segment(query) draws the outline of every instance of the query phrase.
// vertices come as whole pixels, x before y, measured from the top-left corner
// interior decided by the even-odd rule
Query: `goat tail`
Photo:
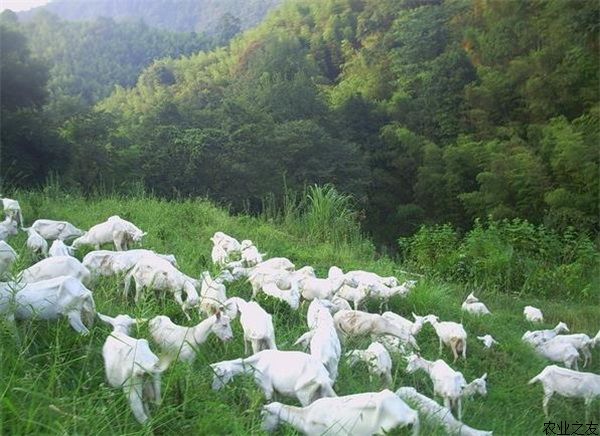
[[[540,380],[540,376],[538,373],[538,375],[534,377],[530,380],[529,380],[528,384],[533,384],[539,381]]]

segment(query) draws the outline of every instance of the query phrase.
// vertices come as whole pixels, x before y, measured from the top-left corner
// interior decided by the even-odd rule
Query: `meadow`
[[[238,321],[233,322],[234,339],[226,344],[212,336],[200,349],[196,361],[190,365],[178,363],[169,368],[163,375],[163,404],[153,410],[150,424],[141,427],[133,418],[122,391],[108,387],[105,380],[101,348],[110,328],[97,320],[89,336],[77,336],[65,320],[53,323],[36,321],[19,323],[22,344],[18,345],[3,324],[0,333],[0,434],[15,435],[35,434],[128,435],[165,434],[262,434],[260,410],[265,402],[261,392],[250,378],[239,377],[218,393],[211,391],[212,372],[207,364],[243,356],[242,332]],[[469,335],[466,361],[460,360],[450,366],[463,372],[468,381],[488,372],[488,396],[471,398],[463,404],[463,421],[475,428],[494,431],[495,435],[543,434],[544,422],[584,423],[583,401],[553,397],[548,420],[542,415],[542,386],[526,384],[549,363],[535,354],[520,338],[525,331],[534,328],[521,315],[525,304],[540,307],[545,315],[545,323],[539,328],[550,328],[560,321],[566,322],[572,332],[583,332],[593,337],[600,328],[600,307],[597,300],[535,296],[508,289],[479,289],[477,295],[493,311],[491,316],[479,318],[462,313],[459,307],[469,291],[467,287],[425,275],[408,297],[391,299],[390,309],[408,318],[412,312],[422,315],[433,313],[443,320],[462,321]],[[159,252],[175,254],[182,271],[197,278],[203,270],[217,272],[210,259],[210,237],[216,231],[222,231],[239,239],[250,239],[269,257],[286,256],[298,267],[311,264],[320,276],[326,275],[329,266],[336,265],[344,270],[361,269],[405,279],[407,266],[376,252],[373,244],[350,229],[346,237],[328,238],[327,223],[335,222],[336,212],[323,222],[306,220],[301,224],[264,216],[233,215],[203,199],[175,201],[166,201],[142,194],[130,197],[84,198],[58,191],[14,193],[20,202],[27,225],[37,218],[65,219],[84,230],[114,214],[131,221],[148,233],[143,246]],[[159,314],[168,315],[176,324],[189,325],[173,299],[159,300],[149,291],[139,306],[122,298],[122,279],[103,279],[92,288],[98,311],[112,316],[121,313],[150,318]],[[262,295],[257,300],[273,317],[278,348],[292,351],[294,341],[307,330],[305,318],[307,304],[294,312],[286,305]],[[379,380],[370,381],[364,364],[350,368],[343,358],[335,388],[338,395],[381,390]],[[432,396],[432,384],[425,373],[406,374],[404,361],[396,356],[394,360],[394,388],[413,386],[428,396]],[[438,343],[432,327],[427,325],[417,337],[423,357],[433,360],[438,359]],[[13,268],[14,273],[35,262],[25,248],[25,236],[22,232],[8,242],[22,255]],[[248,283],[238,282],[228,286],[228,295],[250,299],[251,289]],[[475,336],[491,333],[500,345],[487,351]],[[600,350],[599,346],[593,353],[593,363],[586,370],[600,374]],[[344,349],[367,348],[369,339],[349,341]],[[422,434],[435,435],[445,433],[426,422],[422,424]],[[597,399],[592,405],[591,422],[600,422],[600,403]],[[149,337],[146,325],[133,332],[138,337]],[[366,310],[377,312],[380,303],[370,301]],[[445,348],[441,357],[450,363],[452,359],[450,350]],[[282,427],[278,434],[297,434],[290,428]],[[89,248],[76,253],[80,260]],[[200,322],[199,316],[194,314],[193,323]],[[291,400],[278,398],[289,405]]]

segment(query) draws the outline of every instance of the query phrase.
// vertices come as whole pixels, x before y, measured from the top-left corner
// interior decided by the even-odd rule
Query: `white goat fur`
[[[23,227],[23,223],[22,212],[19,204],[17,200],[6,198],[2,198],[3,208],[6,217],[17,223],[19,226]]]
[[[14,313],[14,318],[18,320],[32,319],[53,320],[65,316],[73,329],[79,333],[85,335],[89,333],[88,327],[92,326],[96,311],[92,292],[88,289],[76,278],[67,276],[63,276],[32,283],[24,284],[12,282],[0,284],[0,290],[4,297],[5,303],[10,303],[11,309],[3,309],[4,311],[11,310],[7,313]]]
[[[73,256],[74,250],[70,247],[65,244],[62,240],[58,239],[54,240],[49,249],[48,253],[50,257],[65,256]]]
[[[17,260],[19,256],[15,251],[9,244],[2,240],[0,240],[0,277],[4,275],[8,271],[9,271],[13,263]]]
[[[471,428],[454,417],[449,409],[440,405],[430,398],[417,392],[415,388],[411,387],[402,387],[396,391],[396,395],[408,403],[414,406],[421,414],[437,424],[443,427],[448,434],[453,434],[459,436],[491,436],[493,433],[489,431],[483,431]]]
[[[10,217],[6,217],[4,221],[0,222],[0,240],[5,240],[12,236],[14,236],[18,234],[17,222],[12,220]]]
[[[235,307],[234,311],[239,311],[240,315],[240,321],[244,334],[244,353],[248,355],[248,344],[250,342],[253,354],[269,349],[273,350],[277,350],[272,316],[265,311],[257,302],[248,302],[238,297],[232,297],[225,302],[225,307],[230,308],[233,304]]]
[[[392,362],[390,354],[382,344],[378,342],[372,342],[366,350],[353,350],[346,353],[349,360],[350,365],[353,365],[359,361],[363,361],[367,364],[370,375],[374,375],[380,377],[387,388],[392,387],[392,377],[391,373],[392,367]]]
[[[157,316],[150,320],[148,325],[151,336],[161,351],[160,360],[160,365],[161,369],[166,369],[172,361],[177,360],[190,363],[196,358],[196,348],[207,340],[211,332],[214,333],[217,337],[223,341],[231,340],[233,336],[230,324],[230,318],[218,312],[193,327],[180,326],[173,323],[169,317],[165,316]]]
[[[555,365],[549,365],[542,372],[530,380],[529,384],[540,382],[544,389],[543,406],[544,414],[548,417],[548,404],[551,398],[555,393],[567,398],[581,398],[585,400],[586,416],[586,421],[592,401],[596,398],[600,397],[600,375],[590,373],[575,371],[559,367]]]
[[[525,306],[524,310],[523,312],[527,321],[534,323],[542,323],[543,321],[543,315],[540,309],[536,308],[532,306]]]
[[[200,302],[200,298],[197,292],[196,288],[198,281],[189,277],[175,268],[172,264],[165,260],[156,256],[143,256],[135,265],[125,277],[125,285],[124,294],[127,299],[131,281],[135,282],[136,289],[135,302],[139,302],[143,289],[148,288],[161,291],[166,291],[172,293],[188,319],[187,309],[198,306]],[[184,302],[182,296],[185,291],[186,299]]]
[[[132,223],[123,219],[118,216],[111,216],[104,222],[96,225],[91,228],[85,234],[74,240],[72,245],[75,249],[82,245],[93,245],[97,251],[100,249],[101,244],[108,243],[113,243],[117,251],[123,251],[128,249],[130,243],[140,242],[146,234]]]
[[[159,405],[161,393],[161,370],[158,357],[151,350],[147,340],[132,338],[129,334],[131,326],[137,322],[127,315],[119,315],[114,318],[105,315],[99,314],[100,320],[113,326],[113,330],[105,341],[102,350],[106,376],[109,385],[114,388],[122,388],[125,395],[128,399],[132,411],[137,421],[143,424],[149,420],[149,401]]]
[[[71,276],[79,280],[85,284],[89,284],[91,276],[89,270],[75,258],[70,256],[57,256],[47,258],[40,261],[28,268],[22,271],[21,281],[25,283],[31,283],[54,278],[61,276]]]
[[[462,354],[463,359],[466,359],[467,339],[467,334],[462,324],[449,321],[440,322],[436,316],[430,316],[427,320],[434,328],[439,340],[439,353],[442,354],[442,349],[444,344],[450,347],[453,353],[454,361],[456,361],[459,354]]]
[[[265,405],[262,410],[263,420],[263,430],[274,431],[282,421],[287,423],[303,434],[313,436],[325,434],[350,436],[359,435],[386,434],[392,430],[412,425],[412,435],[419,435],[419,418],[417,412],[409,407],[405,402],[393,393],[387,389],[377,393],[362,393],[333,398],[322,398],[303,408],[289,406],[276,402]]]
[[[489,349],[490,348],[495,344],[499,344],[491,335],[487,334],[483,336],[477,336],[477,339],[483,342],[484,347]]]
[[[48,257],[48,245],[47,241],[38,234],[32,227],[24,229],[28,236],[26,243],[28,249],[35,254],[40,255],[44,257]]]
[[[243,373],[254,375],[255,381],[262,390],[267,400],[271,400],[274,392],[297,399],[304,407],[320,397],[336,397],[328,374],[321,362],[311,355],[296,351],[264,350],[247,358],[220,362],[210,365],[214,372],[213,389],[218,391],[236,375]]]
[[[46,240],[63,240],[63,241],[82,236],[85,232],[79,229],[69,222],[44,219],[38,219],[30,226]]]
[[[463,303],[461,307],[463,311],[465,311],[474,315],[487,315],[491,314],[491,313],[484,303],[480,302],[474,295],[474,293],[470,293],[469,295]]]

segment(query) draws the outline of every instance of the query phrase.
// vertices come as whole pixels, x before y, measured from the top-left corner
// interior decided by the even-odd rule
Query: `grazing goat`
[[[222,232],[216,232],[210,239],[214,245],[218,245],[224,249],[228,256],[235,253],[239,254],[241,251],[241,244],[234,238]]]
[[[10,237],[18,234],[18,230],[17,223],[10,218],[11,217],[6,217],[4,221],[0,222],[0,240],[4,241]]]
[[[79,280],[85,284],[89,284],[91,275],[88,269],[80,262],[76,258],[69,256],[58,256],[46,258],[40,261],[28,268],[22,271],[21,276],[21,281],[25,283],[32,283],[61,276],[71,276]]]
[[[263,422],[263,429],[270,432],[275,430],[281,422],[287,423],[303,434],[311,436],[316,436],[325,434],[350,436],[359,435],[386,434],[395,429],[412,426],[412,435],[419,435],[419,418],[417,412],[409,407],[404,401],[387,389],[377,393],[362,393],[332,398],[322,398],[303,408],[285,405],[281,403],[275,402],[265,405],[262,410]]]
[[[568,343],[572,345],[575,349],[583,355],[584,361],[584,367],[587,367],[588,362],[591,363],[592,359],[592,354],[591,350],[595,345],[595,339],[591,339],[588,335],[584,334],[572,334],[568,335],[558,335],[546,342],[557,343]]]
[[[38,219],[30,226],[46,240],[62,240],[64,241],[82,236],[85,232],[79,229],[70,223],[65,221],[58,221],[46,219]]]
[[[5,214],[7,218],[13,221],[21,227],[23,227],[23,221],[21,209],[19,204],[17,200],[6,198],[2,198],[3,208]]]
[[[53,241],[48,252],[50,257],[65,256],[73,256],[75,250],[68,246],[61,240],[58,239]]]
[[[482,431],[474,429],[468,426],[454,417],[449,409],[440,405],[430,398],[417,392],[415,388],[411,387],[402,387],[396,391],[396,395],[408,403],[414,406],[420,413],[423,416],[442,427],[449,434],[454,434],[458,436],[490,436],[494,433],[487,431]]]
[[[48,257],[48,245],[47,241],[38,234],[34,229],[30,227],[31,228],[23,228],[26,232],[28,236],[26,243],[27,248],[33,253],[44,257]]]
[[[150,334],[161,351],[159,367],[164,370],[175,360],[191,363],[196,357],[196,348],[207,340],[210,334],[214,333],[217,337],[223,341],[227,341],[231,340],[233,336],[230,324],[230,318],[218,312],[193,327],[185,327],[174,324],[168,316],[156,316],[148,323]]]
[[[568,368],[574,368],[578,371],[578,360],[580,357],[578,350],[570,343],[566,342],[554,342],[553,339],[534,346],[534,348],[537,354],[554,362],[561,362]]]
[[[267,400],[271,402],[274,392],[295,398],[304,406],[321,397],[336,397],[328,374],[321,362],[311,355],[296,351],[264,350],[247,358],[220,362],[209,365],[215,373],[212,386],[213,390],[219,390],[231,380],[236,374],[252,374],[256,382],[263,391]]]
[[[106,376],[109,385],[114,388],[122,388],[124,393],[128,400],[134,416],[139,423],[144,424],[149,420],[149,400],[159,406],[161,394],[161,374],[163,370],[158,365],[159,359],[151,350],[147,340],[132,338],[129,334],[130,329],[137,321],[126,315],[119,315],[114,317],[98,314],[101,320],[114,328],[105,341],[102,350]]]
[[[433,327],[439,339],[439,354],[441,354],[444,344],[450,347],[453,353],[454,361],[456,361],[459,354],[462,354],[463,359],[466,359],[467,339],[467,334],[462,324],[448,321],[442,322],[439,321],[438,317],[434,316],[430,316],[426,319]]]
[[[350,336],[373,335],[384,335],[389,334],[397,337],[417,350],[419,349],[414,337],[387,319],[380,315],[359,311],[354,311],[343,310],[338,312],[333,316],[336,329],[343,338]]]
[[[541,382],[544,390],[543,405],[544,414],[548,417],[548,404],[551,398],[555,393],[568,398],[583,398],[585,402],[585,420],[587,421],[589,413],[589,409],[594,399],[600,397],[600,375],[590,373],[574,371],[569,369],[562,368],[555,365],[551,365],[544,368],[541,373],[530,380],[529,384]]]
[[[456,408],[458,413],[458,420],[462,419],[462,404],[461,400],[463,390],[466,386],[466,382],[461,372],[453,370],[447,363],[440,359],[434,362],[424,359],[414,354],[409,356],[406,371],[410,374],[420,369],[426,372],[429,376],[433,383],[434,394],[443,398],[444,406],[450,410]]]
[[[337,379],[338,371],[338,367],[341,355],[341,346],[329,308],[332,305],[326,300],[314,299],[310,304],[307,315],[307,324],[311,330],[303,335],[296,341],[294,345],[300,345],[305,348],[310,348],[310,354],[322,362],[329,374],[332,384]]]
[[[406,333],[415,336],[420,332],[422,328],[425,323],[430,317],[434,317],[433,315],[421,316],[411,313],[415,321],[413,322],[393,312],[388,311],[383,313],[382,316],[394,324],[399,328],[405,330]]]
[[[522,340],[525,342],[535,346],[539,345],[544,342],[549,340],[564,332],[569,332],[568,326],[564,322],[560,322],[552,329],[532,331],[528,331],[522,336]]]
[[[213,280],[207,270],[201,274],[201,286],[200,297],[201,299],[199,311],[207,316],[209,316],[219,311],[220,311],[227,298],[226,293],[226,288],[224,282],[234,280],[231,274],[228,270],[224,270]]]
[[[8,271],[9,271],[12,265],[19,257],[15,251],[9,244],[2,240],[0,240],[0,278]]]
[[[135,298],[135,302],[138,303],[143,289],[148,288],[161,291],[167,291],[173,293],[175,300],[181,307],[188,320],[191,319],[187,313],[188,309],[199,306],[200,302],[200,297],[196,289],[198,281],[189,277],[178,270],[169,262],[156,256],[143,256],[135,265],[125,277],[124,297],[127,298],[132,279],[135,283],[136,289]],[[182,298],[184,291],[186,295],[185,302]]]
[[[461,307],[463,311],[465,311],[474,315],[487,315],[492,314],[487,307],[475,297],[472,291],[463,303]]]
[[[66,316],[72,328],[80,334],[85,335],[89,333],[88,327],[92,325],[96,312],[92,292],[88,289],[76,277],[62,276],[34,283],[22,284],[12,282],[0,284],[3,293],[13,295],[14,319],[19,320],[33,319],[54,320]],[[15,289],[19,291],[14,293]]]
[[[534,323],[542,323],[543,321],[543,315],[540,309],[536,308],[532,306],[525,306],[524,310],[523,312],[527,321]]]
[[[499,344],[491,335],[487,334],[483,336],[477,336],[477,339],[483,342],[484,347],[489,349],[494,344],[498,345]]]
[[[233,313],[240,311],[240,321],[244,334],[244,354],[248,354],[248,344],[250,342],[253,354],[269,349],[277,350],[274,328],[271,315],[266,312],[257,302],[248,302],[238,297],[232,297],[226,301],[224,305],[227,310],[233,310]]]
[[[351,367],[360,361],[365,362],[368,366],[370,376],[374,375],[380,377],[387,388],[391,387],[393,382],[391,373],[392,367],[392,361],[389,353],[381,343],[377,342],[372,342],[366,350],[353,350],[346,353]]]
[[[304,299],[310,301],[316,298],[321,299],[330,299],[344,285],[345,281],[344,277],[328,279],[306,276],[299,279],[299,288]]]
[[[241,244],[241,260],[245,267],[253,267],[263,262],[264,253],[260,253],[256,247],[251,240],[243,240]]]
[[[95,276],[111,276],[125,273],[135,266],[135,265],[142,257],[151,256],[156,256],[165,260],[175,267],[177,267],[177,262],[174,255],[158,254],[151,250],[143,249],[132,249],[134,250],[121,251],[99,250],[89,252],[84,257],[82,262],[90,271]]]
[[[363,301],[369,297],[370,293],[370,288],[368,285],[360,284],[355,287],[345,284],[339,290],[335,295],[335,297],[340,298],[353,303],[354,310],[358,310]]]
[[[100,249],[101,244],[113,242],[117,251],[124,251],[128,249],[130,243],[136,243],[141,242],[143,237],[147,234],[130,222],[123,219],[118,216],[111,216],[104,222],[96,225],[91,228],[83,235],[73,241],[72,247],[77,248],[83,245],[93,245],[97,251]]]

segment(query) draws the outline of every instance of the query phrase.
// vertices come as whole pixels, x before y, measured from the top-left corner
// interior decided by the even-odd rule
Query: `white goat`
[[[257,265],[263,262],[264,253],[260,253],[257,248],[251,240],[243,240],[241,244],[241,260],[246,267],[252,267]]]
[[[430,316],[426,319],[434,328],[439,340],[439,354],[442,353],[443,344],[444,344],[450,347],[453,353],[454,361],[456,361],[459,354],[462,354],[463,359],[466,359],[467,339],[467,334],[462,324],[448,321],[442,322],[439,321],[438,317],[434,316]]]
[[[240,311],[240,321],[244,334],[244,353],[248,355],[248,344],[250,342],[253,354],[268,349],[277,350],[274,328],[271,315],[266,312],[257,302],[248,302],[238,297],[232,297],[226,301],[224,305],[227,310],[233,310],[233,313]]]
[[[336,329],[342,337],[368,335],[384,335],[389,334],[397,337],[417,350],[419,349],[415,339],[411,334],[407,334],[405,330],[400,328],[387,319],[380,315],[359,311],[353,311],[343,310],[338,312],[333,316]]]
[[[332,384],[337,379],[338,371],[338,367],[341,355],[341,345],[334,324],[333,319],[329,310],[331,305],[328,301],[324,300],[314,299],[311,303],[307,315],[307,323],[311,330],[303,335],[296,341],[294,345],[300,345],[305,348],[310,348],[310,354],[322,362],[329,374]]]
[[[442,397],[445,407],[451,410],[457,407],[459,420],[461,418],[462,411],[461,400],[461,392],[466,385],[466,381],[461,373],[452,369],[447,363],[440,359],[436,360],[435,362],[429,361],[413,354],[409,356],[406,370],[410,375],[420,369],[426,372],[429,376],[433,383],[434,394]]]
[[[306,300],[312,300],[316,298],[321,299],[330,299],[344,284],[346,280],[342,277],[329,279],[329,278],[324,279],[315,277],[306,276],[299,279],[299,287],[302,297]]]
[[[79,229],[70,223],[65,221],[60,221],[45,219],[38,219],[30,226],[46,240],[54,240],[59,239],[64,241],[81,236],[86,232]]]
[[[231,380],[236,374],[252,374],[256,382],[263,391],[267,401],[271,400],[274,392],[295,398],[304,406],[308,405],[315,400],[324,397],[336,397],[329,376],[323,365],[314,357],[308,354],[296,351],[264,350],[247,358],[220,362],[209,365],[215,373],[212,386],[213,390],[219,390]]]
[[[162,370],[158,365],[159,359],[151,350],[146,339],[136,339],[129,336],[130,327],[137,322],[127,315],[119,315],[113,318],[109,316],[98,314],[102,321],[112,326],[113,330],[104,343],[102,350],[106,376],[109,385],[114,388],[122,388],[125,395],[128,399],[131,409],[137,421],[142,424],[146,423],[149,418],[149,411],[148,400],[159,406],[161,399],[161,376]]]
[[[415,321],[413,322],[393,312],[388,311],[383,313],[382,316],[394,324],[399,328],[403,330],[408,334],[415,336],[420,332],[423,326],[428,319],[434,315],[421,316],[411,313]]]
[[[575,349],[583,355],[584,361],[584,367],[586,367],[588,363],[591,363],[592,359],[592,354],[591,350],[595,345],[597,339],[591,339],[588,335],[579,333],[581,334],[558,335],[548,341],[554,343],[568,343],[572,345]],[[600,331],[597,336],[600,335]]]
[[[48,257],[48,245],[47,241],[38,234],[34,229],[30,227],[31,228],[23,228],[26,232],[28,236],[26,243],[27,248],[36,255],[40,255],[44,257]]]
[[[68,246],[61,240],[57,239],[58,240],[54,240],[48,252],[50,257],[65,256],[73,256],[74,252],[72,248]]]
[[[543,315],[540,309],[536,308],[532,306],[525,306],[523,313],[524,314],[527,321],[534,323],[542,323],[543,321]]]
[[[565,332],[569,332],[568,326],[564,322],[560,322],[552,329],[541,330],[533,331],[527,331],[522,337],[523,341],[532,345],[536,346],[555,337],[561,333]]]
[[[191,363],[196,357],[197,353],[196,348],[206,341],[211,333],[214,333],[217,337],[223,341],[227,341],[231,340],[233,336],[230,324],[230,318],[226,315],[218,312],[193,327],[180,326],[173,323],[169,317],[165,316],[156,316],[148,323],[150,334],[161,351],[159,367],[165,369],[175,360]]]
[[[402,387],[396,391],[396,395],[408,403],[415,406],[419,413],[433,422],[443,427],[448,434],[454,434],[458,436],[490,436],[494,433],[487,431],[482,431],[474,429],[468,426],[454,417],[449,409],[440,405],[430,398],[417,392],[415,388],[411,387]]]
[[[58,256],[46,258],[40,261],[28,268],[22,271],[21,276],[21,281],[25,283],[31,283],[49,279],[61,276],[71,276],[79,280],[85,284],[89,284],[91,276],[89,270],[75,258],[70,256]]]
[[[143,237],[147,234],[130,222],[123,219],[118,216],[111,216],[104,222],[94,226],[87,232],[73,241],[72,247],[77,248],[83,245],[93,245],[97,251],[100,249],[101,244],[113,242],[117,251],[124,251],[128,249],[130,243],[134,243],[141,242]]]
[[[197,280],[193,279],[176,269],[172,264],[165,260],[156,256],[143,256],[135,265],[125,277],[124,297],[127,298],[132,279],[136,285],[135,302],[138,303],[144,288],[171,292],[177,302],[181,307],[186,317],[190,319],[187,310],[200,305],[200,297],[196,289],[199,284]],[[185,291],[186,299],[184,302],[182,296]]]
[[[589,413],[589,409],[594,399],[600,397],[600,375],[589,373],[575,371],[559,367],[555,365],[551,365],[544,368],[541,373],[530,380],[529,385],[537,382],[541,382],[544,390],[543,405],[544,414],[548,417],[548,404],[551,398],[555,393],[568,398],[583,398],[585,402],[585,420],[587,421]]]
[[[79,333],[85,335],[89,333],[88,327],[92,325],[96,312],[92,292],[88,289],[75,277],[62,276],[47,280],[39,281],[35,283],[22,284],[13,282],[1,284],[4,293],[9,292],[13,297],[14,318],[18,320],[33,319],[54,320],[66,315],[72,328]]]
[[[101,250],[91,251],[85,255],[82,262],[90,271],[95,276],[111,276],[125,273],[131,269],[142,257],[149,256],[156,256],[165,260],[175,267],[177,267],[177,262],[174,255],[168,254],[159,254],[151,250],[143,249],[131,249],[133,250],[121,251]]]
[[[211,251],[211,258],[213,263],[221,268],[226,266],[229,262],[229,256],[227,252],[221,245],[215,244]]]
[[[366,350],[352,350],[346,353],[350,366],[352,366],[361,361],[365,362],[368,366],[370,376],[374,375],[380,377],[386,387],[391,387],[393,382],[391,373],[392,367],[392,361],[389,353],[381,343],[377,342],[372,342]]]
[[[419,418],[417,412],[409,407],[404,401],[387,389],[377,393],[362,393],[332,398],[322,398],[303,408],[289,406],[276,402],[265,405],[262,410],[263,422],[263,429],[270,432],[275,430],[281,422],[287,423],[303,434],[313,436],[327,434],[344,436],[383,434],[402,427],[412,426],[412,434],[416,436],[419,432]]]
[[[499,344],[491,335],[487,334],[483,336],[477,336],[477,339],[483,342],[484,347],[490,349],[494,344],[498,345]]]
[[[0,222],[0,240],[5,240],[12,236],[17,235],[18,231],[17,222],[12,220],[10,217],[6,217],[4,221]]]
[[[223,270],[220,275],[212,279],[208,271],[203,272],[201,275],[200,307],[199,308],[200,312],[208,316],[220,311],[227,298],[226,293],[226,288],[224,284],[225,278],[231,275],[227,270]]]
[[[5,214],[7,218],[13,221],[20,226],[23,227],[23,221],[21,209],[19,204],[17,200],[6,198],[2,198],[3,208]]]
[[[355,287],[345,284],[339,290],[335,295],[335,297],[340,298],[353,303],[354,310],[358,309],[364,300],[368,298],[370,294],[370,288],[368,285],[360,284]]]
[[[9,271],[13,263],[17,260],[19,256],[15,251],[9,244],[2,240],[0,240],[0,278],[8,271]]]
[[[554,342],[553,339],[534,346],[535,351],[540,355],[554,362],[561,362],[568,368],[574,368],[578,371],[578,360],[580,357],[578,350],[570,343],[566,342]]]
[[[484,303],[481,302],[475,297],[472,291],[463,303],[461,307],[463,311],[465,311],[474,315],[487,315],[491,314],[491,313]]]

